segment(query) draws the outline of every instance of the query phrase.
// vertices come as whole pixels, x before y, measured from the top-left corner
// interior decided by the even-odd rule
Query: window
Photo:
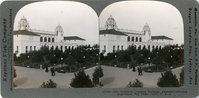
[[[154,49],[154,46],[152,46],[152,49]]]
[[[115,45],[113,45],[113,52],[115,52]]]
[[[142,40],[141,36],[139,41],[141,42]]]
[[[54,42],[54,38],[52,38],[52,42]]]
[[[150,50],[150,44],[148,47],[148,50]]]
[[[26,54],[28,51],[28,46],[26,46]]]
[[[40,37],[40,42],[43,42],[43,37]]]
[[[117,47],[117,51],[119,51],[119,44]]]
[[[44,41],[45,42],[47,42],[47,38],[45,36]]]
[[[138,42],[138,37],[136,37],[136,42]]]
[[[130,36],[128,36],[127,41],[130,41]]]
[[[123,46],[121,46],[121,50],[123,50]]]
[[[74,48],[74,46],[72,46],[72,51]]]
[[[63,51],[63,46],[61,46],[61,51]]]
[[[16,46],[16,51],[14,52],[18,53],[18,46]]]
[[[34,46],[34,50],[36,50],[36,46]]]
[[[134,41],[134,37],[132,37],[132,41]]]
[[[50,42],[50,36],[48,39],[48,42]]]
[[[65,46],[65,50],[67,50],[67,46]]]
[[[102,52],[106,52],[106,45],[104,45],[104,51]]]

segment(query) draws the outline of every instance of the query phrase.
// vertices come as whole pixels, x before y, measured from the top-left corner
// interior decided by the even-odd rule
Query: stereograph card
[[[199,35],[198,29],[199,3],[194,0],[71,0],[53,1],[49,0],[37,1],[25,0],[27,1],[14,0],[16,1],[6,1],[2,2],[0,10],[1,36],[0,40],[1,46],[1,93],[3,98],[72,98],[76,97],[87,98],[99,98],[103,97],[108,98],[120,98],[145,97],[149,98],[158,97],[165,97],[196,98],[199,94],[199,84],[198,80],[199,70],[198,62],[199,54],[199,43],[198,39]]]

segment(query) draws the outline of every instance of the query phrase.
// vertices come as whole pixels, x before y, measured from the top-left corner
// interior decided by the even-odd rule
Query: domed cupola
[[[115,20],[112,16],[111,14],[110,16],[107,20],[105,26],[106,29],[117,29],[116,21]]]
[[[151,30],[149,26],[148,25],[147,23],[143,28],[144,35],[146,32],[151,32]]]
[[[58,33],[61,33],[62,37],[63,35],[63,29],[59,23],[58,25],[55,29],[56,34],[58,35]]]
[[[30,30],[29,23],[25,17],[23,16],[18,23],[18,30],[28,30],[29,31]]]
[[[142,33],[143,31],[144,36],[144,40],[142,41],[150,41],[151,39],[151,30],[148,24],[146,24],[143,28]]]

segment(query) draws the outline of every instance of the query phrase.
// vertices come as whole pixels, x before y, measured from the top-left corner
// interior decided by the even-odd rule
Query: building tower
[[[105,24],[105,28],[108,29],[113,29],[117,30],[117,27],[116,22],[112,16],[111,14],[110,16],[107,20]]]
[[[63,32],[64,34],[63,29],[59,23],[58,25],[55,29],[55,31],[57,38],[58,43],[59,42],[63,40]]]
[[[149,24],[147,24],[143,27],[142,32],[144,35],[144,41],[148,41],[151,40],[151,30],[149,26],[147,25]]]
[[[18,23],[18,30],[26,30],[30,31],[29,23],[28,23],[27,19],[23,16]]]

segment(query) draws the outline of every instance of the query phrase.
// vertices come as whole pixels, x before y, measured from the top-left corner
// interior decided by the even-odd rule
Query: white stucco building
[[[102,28],[100,31],[100,52],[104,53],[104,55],[108,55],[106,54],[109,53],[115,52],[119,50],[123,50],[128,48],[130,45],[134,45],[137,49],[140,48],[142,49],[144,46],[147,50],[148,48],[150,51],[155,48],[161,48],[167,45],[172,45],[173,43],[173,39],[163,35],[161,36],[151,36],[152,31],[148,24],[144,25],[142,31],[128,30],[119,29],[117,26],[115,19],[111,16],[107,19],[107,20],[105,24],[105,28]]]
[[[26,53],[35,50],[39,50],[41,46],[43,46],[45,45],[49,47],[49,49],[51,48],[55,49],[57,47],[63,51],[64,51],[67,49],[73,49],[80,45],[86,44],[85,43],[85,39],[81,38],[77,36],[64,36],[64,32],[63,29],[59,23],[57,27],[56,27],[54,32],[38,30],[31,29],[29,25],[29,23],[25,17],[23,16],[19,22],[18,25],[18,29],[13,32],[14,38],[14,54],[15,52],[18,57],[21,53]]]

